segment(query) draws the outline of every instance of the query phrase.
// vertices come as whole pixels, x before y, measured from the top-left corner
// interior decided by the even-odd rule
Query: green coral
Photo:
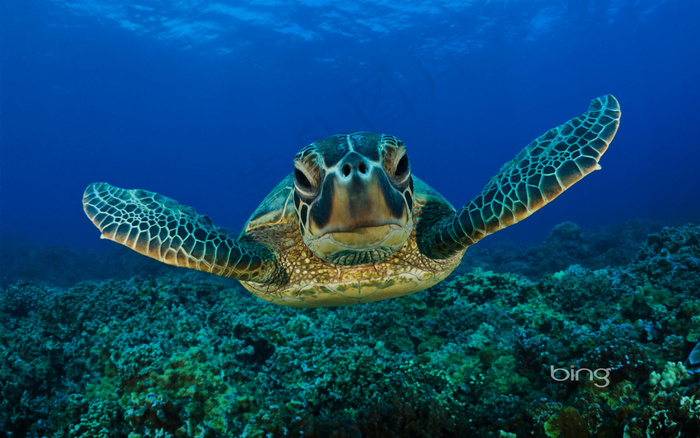
[[[67,288],[24,282],[0,290],[0,425],[15,436],[186,437],[359,436],[666,436],[675,432],[700,437],[700,373],[686,373],[682,364],[696,345],[700,279],[690,273],[698,250],[690,245],[697,227],[666,230],[651,238],[635,262],[619,267],[573,265],[537,279],[479,269],[467,269],[429,290],[394,300],[342,308],[294,309],[269,305],[240,290],[234,282],[197,274],[83,283]],[[588,379],[556,381],[550,377],[550,366],[610,370],[608,386]],[[569,224],[555,231],[547,246],[561,245],[573,255],[583,235]],[[683,284],[679,287],[670,276],[675,262],[681,268]],[[591,255],[595,248],[589,244],[581,251]]]
[[[681,380],[689,376],[687,371],[681,362],[668,362],[661,373],[654,371],[651,374],[649,381],[650,385],[654,388],[657,384],[666,389],[672,388],[679,385]]]

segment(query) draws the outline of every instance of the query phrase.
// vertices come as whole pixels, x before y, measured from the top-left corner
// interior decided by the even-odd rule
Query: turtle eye
[[[294,176],[296,184],[301,188],[305,190],[311,191],[312,187],[311,183],[304,173],[298,169],[296,167],[294,171]]]
[[[405,176],[408,173],[409,169],[409,164],[408,155],[404,154],[397,164],[394,173],[396,177],[401,178]]]

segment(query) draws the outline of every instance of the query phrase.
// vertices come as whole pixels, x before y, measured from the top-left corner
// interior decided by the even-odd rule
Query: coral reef
[[[649,234],[658,232],[665,226],[658,222],[646,220],[633,220],[618,224],[585,231],[572,222],[565,222],[554,227],[543,243],[539,246],[525,245],[521,242],[499,241],[486,241],[472,247],[466,252],[462,265],[457,269],[457,273],[462,273],[474,267],[481,267],[492,272],[519,274],[535,280],[545,275],[564,270],[574,264],[593,270],[614,266],[626,265],[634,260]]]
[[[186,271],[154,271],[154,275],[83,282],[67,287],[58,286],[79,274],[38,281],[18,281],[0,289],[0,436],[105,437],[419,437],[630,437],[700,436],[700,373],[697,369],[700,333],[700,226],[671,227],[649,235],[636,257],[627,255],[642,226],[590,238],[571,223],[557,227],[543,245],[530,253],[541,257],[516,273],[498,273],[485,266],[460,268],[460,272],[432,289],[399,299],[343,308],[293,309],[268,304],[243,291],[235,282]],[[556,271],[542,269],[556,254]]]

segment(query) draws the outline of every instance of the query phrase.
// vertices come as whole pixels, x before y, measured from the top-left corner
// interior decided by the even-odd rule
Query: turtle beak
[[[317,238],[327,236],[333,241],[333,245],[342,247],[346,250],[370,250],[378,246],[394,247],[403,245],[412,226],[408,209],[402,193],[392,186],[384,171],[371,163],[356,152],[347,155],[336,169],[327,175],[322,192],[312,209],[309,225],[311,234]]]

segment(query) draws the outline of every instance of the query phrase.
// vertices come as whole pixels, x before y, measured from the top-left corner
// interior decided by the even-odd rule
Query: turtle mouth
[[[398,235],[402,234],[403,228],[399,223],[390,223],[388,224],[373,226],[361,226],[346,230],[331,230],[325,233],[321,238],[326,237],[334,241],[339,245],[348,249],[363,250],[361,249],[370,250],[378,246],[382,246],[387,245],[391,247],[397,244],[394,240]]]
[[[386,258],[395,252],[404,245],[410,232],[406,227],[396,223],[390,223],[376,226],[366,226],[356,227],[350,230],[345,230],[328,231],[318,238],[307,243],[313,252],[326,261],[341,265],[354,265],[377,262]]]

